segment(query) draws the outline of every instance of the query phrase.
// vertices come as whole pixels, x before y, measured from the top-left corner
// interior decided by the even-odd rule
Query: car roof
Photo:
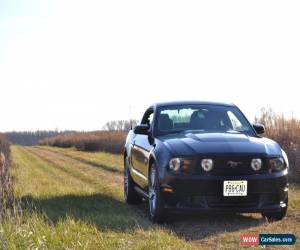
[[[152,107],[156,107],[154,108],[168,106],[185,105],[201,105],[199,104],[206,105],[210,105],[227,106],[236,106],[232,103],[215,102],[207,101],[174,101],[170,102],[162,102],[153,104]]]

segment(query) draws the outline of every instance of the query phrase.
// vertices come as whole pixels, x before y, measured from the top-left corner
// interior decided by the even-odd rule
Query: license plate
[[[223,195],[226,196],[247,196],[247,181],[245,180],[232,180],[228,181],[224,181],[223,186]]]

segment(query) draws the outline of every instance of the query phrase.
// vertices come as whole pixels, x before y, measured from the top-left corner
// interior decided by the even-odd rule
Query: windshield
[[[201,132],[208,133],[206,132],[219,133],[243,133],[251,135],[255,135],[253,129],[247,120],[239,110],[239,109],[233,106],[207,105],[178,105],[174,106],[159,107],[157,114],[156,129],[158,135],[174,133],[179,133],[183,131],[197,132]]]

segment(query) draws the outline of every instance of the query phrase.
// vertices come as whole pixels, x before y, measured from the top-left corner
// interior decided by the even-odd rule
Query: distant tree
[[[110,121],[104,124],[103,129],[103,130],[112,131],[129,131],[131,128],[131,126],[134,127],[137,125],[138,121],[139,120],[117,120],[115,121]]]
[[[40,140],[50,137],[67,134],[74,133],[74,131],[38,131],[32,132],[34,131],[28,131],[18,132],[12,131],[14,132],[9,132],[5,133],[7,139],[10,143],[15,144],[27,146],[37,145]]]

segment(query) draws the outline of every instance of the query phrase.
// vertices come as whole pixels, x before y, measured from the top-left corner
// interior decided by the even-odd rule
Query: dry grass
[[[54,153],[42,148],[12,146],[13,164],[12,173],[15,179],[15,192],[16,198],[29,205],[24,206],[23,216],[7,218],[0,222],[0,249],[192,249],[192,247],[170,230],[151,224],[144,213],[144,206],[140,209],[126,205],[123,200],[122,178],[121,174],[108,171],[58,153]],[[115,155],[97,153],[101,164],[115,164]],[[87,152],[79,152],[89,155]],[[75,149],[65,149],[71,151]]]
[[[256,122],[264,124],[266,129],[266,133],[265,136],[274,140],[280,144],[287,154],[289,159],[290,165],[290,180],[299,182],[300,178],[300,120],[293,118],[288,118],[281,114],[276,113],[271,109],[262,108],[259,118],[256,118]]]
[[[100,151],[113,153],[117,154],[122,153],[123,148],[125,143],[127,133],[122,131],[98,131],[96,132],[88,132],[76,133],[68,135],[60,135],[55,137],[49,138],[43,140],[38,144],[43,145],[61,147],[65,148],[74,147],[78,150],[83,151]]]
[[[122,171],[122,156],[99,152],[82,152],[70,149],[43,147],[26,147],[12,146],[13,163],[12,174],[15,179],[15,194],[18,199],[30,202],[31,207],[24,209],[22,216],[7,218],[0,222],[0,249],[169,249],[244,249],[240,244],[240,235],[246,233],[293,233],[298,237],[300,233],[300,215],[299,211],[300,199],[300,189],[296,184],[290,186],[290,203],[287,217],[282,221],[270,223],[257,214],[178,216],[174,217],[174,222],[159,226],[151,223],[147,218],[147,203],[145,202],[137,206],[129,206],[124,203],[121,171],[109,171],[117,168]],[[298,240],[295,246],[288,247],[288,249],[300,249]],[[278,247],[267,247],[267,249],[278,249]]]
[[[12,205],[13,199],[12,182],[11,180],[9,172],[10,164],[10,150],[9,145],[4,136],[0,134],[0,216],[3,215],[7,207]]]

